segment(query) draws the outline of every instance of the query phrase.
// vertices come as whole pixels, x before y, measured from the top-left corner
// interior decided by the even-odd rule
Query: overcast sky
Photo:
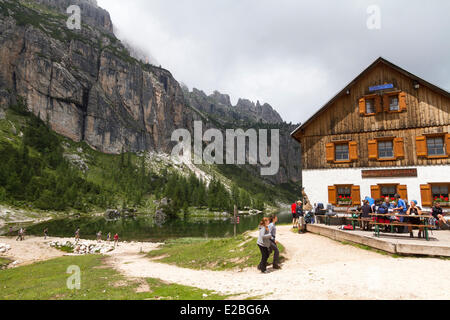
[[[430,82],[450,91],[450,1],[446,0],[369,0],[307,0],[115,0],[98,0],[98,4],[109,11],[119,37],[144,50],[172,73],[178,81],[185,83],[191,89],[195,87],[209,94],[215,90],[230,94],[233,104],[240,97],[271,104],[286,121],[296,123],[305,121],[377,58],[381,56]],[[369,5],[378,5],[381,13],[381,29],[370,30],[367,26],[367,20],[373,15],[366,13]]]

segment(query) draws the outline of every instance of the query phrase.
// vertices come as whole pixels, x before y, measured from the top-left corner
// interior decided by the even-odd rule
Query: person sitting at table
[[[391,209],[393,208],[392,203],[391,205],[390,199],[389,197],[385,197],[385,199],[383,203],[379,206],[384,208],[384,214],[389,214]],[[381,223],[383,223],[387,224],[391,223],[391,220],[389,216],[383,216],[385,217],[381,217]],[[386,231],[389,231],[389,226],[386,225],[385,228]]]
[[[444,217],[442,208],[439,202],[435,202],[435,203],[432,209],[432,216],[439,222],[439,226],[442,227],[443,225],[449,226],[445,218]]]
[[[417,216],[421,216],[423,213],[421,208],[417,206],[417,201],[413,200],[410,205],[409,209],[407,210],[406,215],[410,216],[407,220],[409,224],[418,225],[422,224],[421,223],[421,219]],[[410,238],[414,238],[413,230],[413,226],[409,226]],[[419,227],[419,233],[418,237],[421,238],[424,227]]]

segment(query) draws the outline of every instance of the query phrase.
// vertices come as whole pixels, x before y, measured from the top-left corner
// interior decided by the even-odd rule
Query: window
[[[431,137],[426,139],[427,141],[428,156],[441,156],[446,155],[446,153],[444,147],[444,138],[442,137]]]
[[[433,185],[432,188],[432,196],[434,201],[437,202],[448,204],[449,200],[449,189],[448,185]]]
[[[349,145],[347,144],[339,144],[335,146],[335,160],[338,161],[348,161],[349,159]]]
[[[384,198],[388,197],[391,199],[393,199],[394,198],[396,193],[397,193],[397,186],[393,185],[394,186],[381,186],[381,196]]]
[[[399,100],[398,96],[392,96],[390,97],[389,98],[389,110],[392,111],[399,111]]]
[[[379,141],[378,144],[378,157],[381,159],[390,159],[394,158],[394,154],[393,141]]]
[[[337,190],[337,194],[338,198],[337,201],[339,205],[353,204],[352,203],[352,197],[351,186],[346,186],[344,187],[338,187]]]
[[[333,142],[326,144],[326,159],[328,163],[341,163],[339,164],[348,163],[358,160],[358,146],[357,142],[353,141],[344,141],[340,140],[340,141]]]
[[[366,114],[372,114],[376,113],[375,103],[375,99],[366,99]]]

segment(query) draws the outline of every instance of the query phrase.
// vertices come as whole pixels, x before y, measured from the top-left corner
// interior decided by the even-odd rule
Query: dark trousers
[[[276,243],[273,241],[271,241],[271,246],[269,250],[269,256],[273,251],[274,253],[273,266],[278,266],[279,264],[279,259],[280,253]]]
[[[269,252],[269,248],[258,245],[259,248],[261,252],[262,258],[260,263],[259,266],[258,265],[260,271],[265,272],[267,269],[267,262],[270,255]]]

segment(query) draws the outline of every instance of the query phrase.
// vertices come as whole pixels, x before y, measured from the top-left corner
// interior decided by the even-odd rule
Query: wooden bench
[[[427,224],[415,224],[396,222],[388,223],[384,223],[373,221],[371,221],[370,224],[375,226],[375,236],[380,237],[380,231],[381,233],[379,226],[383,225],[386,226],[390,226],[391,228],[391,233],[393,233],[394,226],[395,227],[414,227],[423,228],[424,230],[424,236],[428,242],[429,240],[429,234],[428,230],[433,228],[434,226]]]
[[[352,225],[354,230],[356,230],[356,225],[358,225],[361,229],[362,227],[362,222],[371,222],[372,220],[372,218],[363,218],[361,217],[357,218],[351,217],[347,217],[344,219],[352,221]]]

